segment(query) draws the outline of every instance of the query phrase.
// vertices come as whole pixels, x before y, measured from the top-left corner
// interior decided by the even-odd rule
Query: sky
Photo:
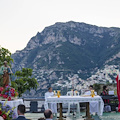
[[[106,27],[120,27],[120,0],[0,0],[0,46],[5,48],[7,49],[12,53],[13,53],[17,50],[21,50],[25,48],[30,39],[38,33],[36,32],[42,32],[42,30],[46,27],[54,24],[57,22],[67,22],[69,21],[82,22],[94,25]]]

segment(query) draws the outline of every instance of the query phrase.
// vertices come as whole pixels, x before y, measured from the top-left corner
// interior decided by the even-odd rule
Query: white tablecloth
[[[77,102],[81,102],[79,103],[85,102],[98,101],[99,103],[99,111],[98,115],[101,116],[103,113],[104,103],[101,97],[100,96],[90,97],[92,96],[87,97],[77,96],[60,96],[60,98],[59,98],[56,96],[52,97],[48,97],[46,101],[48,103],[62,103]]]
[[[16,99],[18,100],[8,101],[7,101],[6,105],[8,105],[13,108],[14,107],[16,107],[14,110],[14,111],[18,117],[17,110],[17,106],[20,104],[23,104],[23,100],[21,99]],[[4,104],[6,102],[4,101],[0,101],[0,102]]]

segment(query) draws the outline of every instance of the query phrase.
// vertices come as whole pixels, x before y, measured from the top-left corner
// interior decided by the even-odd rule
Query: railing
[[[45,99],[43,97],[41,98],[23,98],[24,103],[26,107],[26,112],[42,112],[43,114],[44,110],[44,103]]]

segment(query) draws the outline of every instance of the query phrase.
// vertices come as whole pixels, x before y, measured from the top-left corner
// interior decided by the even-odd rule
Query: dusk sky
[[[94,25],[106,27],[120,27],[120,0],[0,0],[0,46],[9,49],[13,54],[16,50],[20,50],[24,48],[27,44],[31,37],[36,36],[37,32],[41,32],[45,27],[55,24],[57,22],[67,22],[69,21],[82,22]]]

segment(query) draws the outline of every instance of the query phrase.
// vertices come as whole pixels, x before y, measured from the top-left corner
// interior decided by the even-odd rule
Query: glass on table
[[[54,89],[54,96],[56,96],[56,91]]]
[[[94,90],[91,90],[91,97],[94,97],[95,95]]]
[[[60,95],[61,95],[60,90],[57,90],[57,96],[59,99]]]

